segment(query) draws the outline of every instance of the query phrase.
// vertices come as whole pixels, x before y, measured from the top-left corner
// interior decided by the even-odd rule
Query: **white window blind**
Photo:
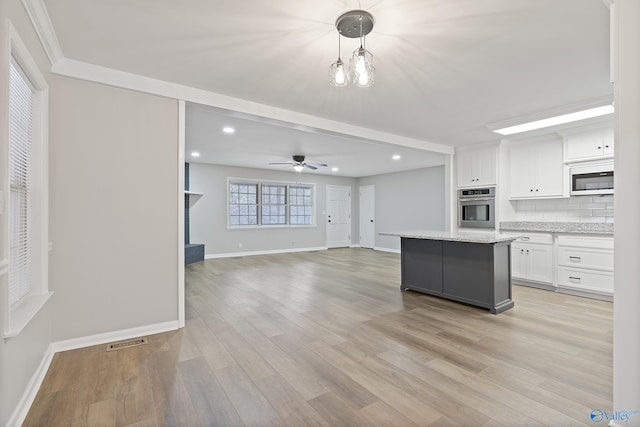
[[[29,293],[32,287],[31,267],[30,216],[31,178],[31,149],[33,137],[33,121],[34,89],[17,63],[12,60],[10,66],[9,133],[9,170],[10,192],[9,208],[10,226],[9,290],[9,305],[13,305]]]

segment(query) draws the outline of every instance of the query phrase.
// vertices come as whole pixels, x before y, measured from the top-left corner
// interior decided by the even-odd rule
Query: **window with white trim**
[[[257,201],[258,185],[250,183],[230,183],[229,196],[229,225],[234,226],[252,225],[254,226],[258,224],[258,205]]]
[[[308,186],[290,186],[289,202],[290,210],[289,218],[292,225],[311,225],[313,217],[313,195],[312,188]]]
[[[7,316],[2,333],[5,339],[18,335],[46,302],[52,294],[48,289],[48,186],[48,84],[28,50],[9,21],[5,21],[6,30],[0,34],[9,37],[10,55],[0,58],[0,81],[7,85],[2,90],[9,94],[8,108],[1,111],[1,122],[7,124],[8,131],[0,134],[0,147],[6,147],[1,156],[4,187],[0,189],[5,202],[0,217],[8,231],[7,238],[3,240],[2,254],[7,259],[0,259],[0,273],[7,278],[6,310]]]
[[[228,178],[228,224],[230,228],[263,227],[315,226],[314,202],[315,198],[315,184],[292,184],[283,182],[246,180],[244,179]]]

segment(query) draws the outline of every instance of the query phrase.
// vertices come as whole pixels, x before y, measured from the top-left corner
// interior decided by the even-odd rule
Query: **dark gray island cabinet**
[[[518,237],[502,235],[498,233],[423,231],[379,233],[384,235],[401,237],[401,290],[409,289],[489,309],[491,313],[497,314],[513,307],[514,303],[512,299],[510,249],[511,242]]]

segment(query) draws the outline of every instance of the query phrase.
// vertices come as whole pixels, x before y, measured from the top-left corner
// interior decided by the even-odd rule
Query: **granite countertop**
[[[517,236],[511,236],[489,231],[485,232],[456,231],[452,232],[445,231],[425,230],[409,230],[411,231],[388,232],[381,232],[379,235],[430,240],[451,241],[488,244],[502,242],[509,242],[517,239]]]
[[[613,224],[609,223],[590,223],[568,222],[541,222],[528,221],[524,222],[500,222],[500,231],[535,232],[560,233],[589,234],[596,234],[613,235],[614,229]]]

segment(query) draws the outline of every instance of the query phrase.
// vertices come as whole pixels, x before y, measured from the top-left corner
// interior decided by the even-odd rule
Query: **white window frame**
[[[226,211],[227,225],[227,229],[234,230],[257,229],[290,228],[317,228],[316,217],[316,187],[315,183],[308,183],[292,182],[269,180],[260,180],[243,178],[227,177],[227,184]],[[231,192],[231,184],[244,184],[257,186],[257,224],[253,225],[239,225],[231,224],[230,216]],[[286,187],[285,194],[285,207],[286,224],[262,224],[262,184],[267,185],[281,185]],[[290,224],[290,187],[307,187],[311,189],[312,195],[311,224]]]
[[[4,304],[3,338],[16,337],[41,309],[52,294],[48,288],[48,254],[49,250],[48,221],[48,163],[48,115],[49,93],[48,84],[31,55],[10,21],[5,20],[2,30],[2,42],[0,48],[0,85],[1,99],[5,102],[0,119],[2,123],[1,129],[7,129],[0,136],[1,147],[0,160],[4,163],[0,192],[0,216],[2,223],[4,237],[0,254],[0,304]],[[10,225],[9,198],[10,194],[9,171],[9,104],[10,64],[13,59],[20,67],[34,89],[33,118],[31,157],[31,196],[28,203],[30,220],[29,242],[31,246],[31,288],[29,293],[13,305],[9,307],[9,296],[10,236],[9,229]]]

